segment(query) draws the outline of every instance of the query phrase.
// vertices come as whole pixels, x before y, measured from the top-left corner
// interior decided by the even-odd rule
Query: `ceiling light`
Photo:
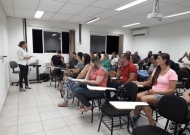
[[[86,22],[87,24],[91,23],[100,19],[101,18],[95,18]]]
[[[45,11],[36,11],[34,18],[41,18],[43,16],[44,12]]]
[[[52,36],[56,36],[58,34],[52,34]]]
[[[141,24],[142,23],[134,23],[132,24],[131,24],[123,26],[121,27],[128,27]]]
[[[184,12],[180,13],[167,16],[163,17],[165,18],[169,18],[178,16],[188,14],[190,13],[190,11],[186,11],[188,12]]]
[[[149,0],[137,0],[135,1],[123,6],[116,9],[114,10],[120,11],[134,6],[147,1]]]

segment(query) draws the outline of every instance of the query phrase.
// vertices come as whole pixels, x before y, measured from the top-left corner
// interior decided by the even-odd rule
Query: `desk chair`
[[[15,74],[19,74],[21,72],[19,71],[15,71],[14,69],[18,67],[18,65],[15,61],[11,61],[9,62],[11,69],[12,67],[13,72],[11,73]],[[12,82],[11,85],[14,85],[12,84],[16,83],[16,86],[18,86],[19,82],[20,81],[17,82]]]

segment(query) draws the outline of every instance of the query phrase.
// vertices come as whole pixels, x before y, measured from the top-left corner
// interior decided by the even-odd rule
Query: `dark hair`
[[[127,53],[123,53],[124,57],[129,61],[130,59],[130,55]]]
[[[92,52],[91,50],[90,53],[94,54],[93,50]]]
[[[61,54],[61,50],[58,50],[57,53]]]
[[[26,43],[25,41],[20,41],[18,46],[21,47],[22,47],[22,45]]]
[[[157,52],[161,54],[163,52],[161,51]]]
[[[138,59],[136,55],[132,54],[134,55],[131,55],[132,59],[133,59],[133,63],[136,64],[138,63]]]
[[[158,55],[156,54],[151,55],[153,56],[156,61],[158,59]]]
[[[77,55],[82,61],[83,52],[82,54],[82,52],[78,52]]]
[[[113,53],[115,56],[116,58],[117,56],[116,52],[113,52]],[[112,55],[111,60],[114,58]]]
[[[157,80],[161,71],[161,67],[159,66],[158,65],[152,79],[152,85],[153,85],[157,84]],[[166,53],[163,53],[159,55],[163,60],[167,60],[166,61],[165,63],[167,67],[169,64],[170,59],[170,55]]]
[[[101,59],[101,55],[100,52],[97,52],[97,54],[99,58],[100,59]]]
[[[131,52],[129,51],[125,52],[128,53],[130,56],[131,54]]]
[[[148,51],[151,53],[152,55],[152,51]]]
[[[146,57],[151,58],[152,54],[148,54],[148,56]]]
[[[76,53],[75,52],[71,53],[76,55]]]
[[[89,54],[85,53],[83,54],[84,60],[84,65],[89,64],[90,64],[90,60],[91,58]]]

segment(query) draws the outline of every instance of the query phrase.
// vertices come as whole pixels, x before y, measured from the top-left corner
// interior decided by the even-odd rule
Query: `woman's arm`
[[[76,78],[78,79],[82,79],[86,77],[84,76],[86,76],[89,69],[89,65],[86,65],[84,68],[82,73],[80,73],[78,77]]]
[[[150,86],[151,86],[152,82],[152,75],[151,77],[148,81],[142,82],[135,82],[135,81],[133,82],[137,84],[137,85]]]
[[[22,61],[22,60],[29,59],[32,57],[30,56],[25,56],[24,58],[23,53],[23,51],[20,50],[18,51],[17,52],[18,59]]]
[[[169,89],[162,91],[157,91],[151,90],[152,95],[153,94],[157,94],[166,95],[174,94],[175,92],[177,81],[175,80],[170,80],[169,84],[170,83],[169,85]]]
[[[93,68],[92,69],[90,65],[89,67],[89,70],[88,71],[85,79],[88,80],[89,80],[90,76],[90,72],[91,72]]]
[[[104,78],[104,76],[98,76],[97,75],[96,80],[87,80],[86,83],[92,85],[98,85],[96,86],[100,85],[101,81],[102,82]]]

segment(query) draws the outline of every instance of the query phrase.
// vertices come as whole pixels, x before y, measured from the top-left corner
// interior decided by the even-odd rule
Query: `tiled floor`
[[[82,115],[80,111],[76,110],[77,106],[77,99],[76,103],[72,104],[70,100],[68,108],[58,108],[57,105],[63,101],[58,90],[57,90],[52,86],[50,87],[48,81],[47,83],[37,84],[31,84],[32,89],[25,92],[20,92],[17,86],[11,86],[9,90],[8,95],[6,100],[2,111],[0,115],[0,135],[64,135],[110,135],[110,131],[102,124],[100,132],[97,132],[98,127],[101,113],[97,110],[95,110],[94,115],[94,123],[90,123],[91,117],[91,112],[83,113]],[[114,135],[127,135],[129,134],[126,130],[122,129],[120,130],[114,131]],[[142,116],[140,119],[138,124],[141,125],[147,124],[146,118]],[[159,123],[162,127],[166,120],[160,120]]]

